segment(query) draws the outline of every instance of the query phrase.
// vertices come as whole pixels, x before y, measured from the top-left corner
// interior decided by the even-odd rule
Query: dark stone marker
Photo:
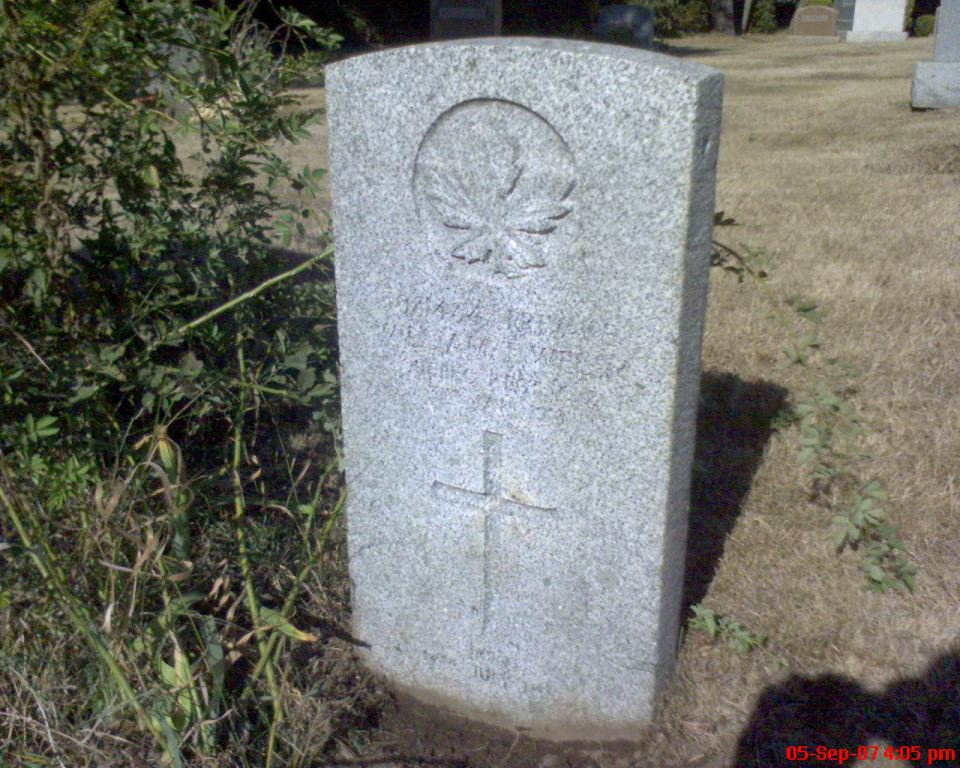
[[[797,9],[791,22],[790,33],[799,36],[835,36],[837,32],[837,26],[838,12],[832,8],[817,6],[810,6]]]
[[[435,40],[461,38],[496,36],[502,33],[502,0],[431,0],[431,16],[430,37]]]
[[[848,32],[852,30],[856,0],[835,0],[835,8],[838,13],[836,30],[837,28],[837,32]]]
[[[735,0],[715,0],[711,4],[711,14],[712,24],[715,31],[731,34],[735,34],[737,30],[737,25],[736,20],[738,17],[736,13]]]
[[[653,46],[655,18],[653,10],[643,6],[613,5],[601,8],[595,31],[596,35],[603,39],[630,44],[638,47],[649,48]]]

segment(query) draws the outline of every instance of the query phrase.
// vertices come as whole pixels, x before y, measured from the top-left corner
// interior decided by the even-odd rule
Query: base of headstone
[[[900,42],[905,41],[908,37],[907,32],[883,31],[851,31],[846,33],[845,42],[861,43],[882,42]]]
[[[936,109],[960,107],[960,62],[941,62],[927,61],[918,63],[913,82],[911,104],[914,109]]]
[[[454,691],[442,693],[397,682],[370,665],[365,664],[375,677],[382,681],[382,685],[391,691],[404,712],[428,719],[440,729],[453,729],[463,737],[471,733],[489,741],[492,734],[509,734],[512,739],[521,736],[533,744],[569,746],[573,749],[600,746],[615,750],[637,744],[657,713],[662,694],[657,696],[657,703],[652,702],[646,716],[633,722],[599,723],[594,719],[564,722],[554,719],[542,722],[515,717],[469,705]],[[672,679],[664,682],[664,693],[672,684]]]
[[[529,768],[533,766],[558,766],[593,765],[589,758],[602,758],[610,764],[636,764],[638,746],[637,741],[644,733],[638,730],[633,740],[612,742],[578,741],[559,742],[533,738],[522,729],[500,728],[466,718],[443,708],[428,704],[406,694],[397,694],[394,699],[394,704],[382,713],[381,729],[390,733],[392,740],[391,748],[398,757],[412,758],[427,755],[444,765],[489,765],[501,768]]]

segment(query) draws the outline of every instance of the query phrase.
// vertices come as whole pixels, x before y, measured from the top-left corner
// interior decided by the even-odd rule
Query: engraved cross
[[[484,536],[483,559],[484,563],[483,582],[483,604],[482,627],[486,631],[492,600],[492,585],[490,552],[493,544],[495,516],[528,512],[556,512],[555,508],[536,507],[504,496],[501,474],[502,458],[502,434],[484,431],[483,436],[483,490],[479,492],[434,481],[431,491],[435,499],[470,506],[483,512]]]

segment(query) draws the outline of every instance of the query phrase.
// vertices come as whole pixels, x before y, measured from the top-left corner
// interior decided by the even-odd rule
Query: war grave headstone
[[[431,0],[431,17],[430,36],[432,40],[493,36],[501,35],[502,29],[502,0]]]
[[[636,46],[649,49],[653,46],[655,27],[655,15],[653,9],[643,6],[613,5],[602,7],[599,12],[595,32],[596,36],[602,39]]]
[[[912,106],[917,109],[947,108],[960,106],[960,0],[942,0],[938,13],[938,22],[933,61],[918,62],[913,81],[911,101]]]
[[[845,36],[846,42],[894,42],[906,40],[908,35],[904,30],[907,0],[857,0],[855,8],[852,28]]]
[[[800,37],[810,36],[827,37],[834,37],[837,33],[837,20],[838,14],[835,9],[821,6],[808,6],[797,9],[791,21],[790,34]]]
[[[348,523],[354,635],[365,644],[364,661],[401,692],[489,724],[529,729],[529,735],[555,739],[635,739],[637,725],[647,720],[675,662],[703,322],[707,289],[723,76],[701,65],[620,45],[518,38],[425,44],[359,56],[329,66],[327,82]]]
[[[834,7],[837,11],[837,30],[840,34],[852,31],[855,12],[856,0],[834,0]]]

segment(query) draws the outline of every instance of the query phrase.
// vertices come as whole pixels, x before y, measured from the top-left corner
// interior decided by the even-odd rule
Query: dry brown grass
[[[782,295],[800,292],[820,300],[827,314],[822,336],[830,351],[862,370],[855,401],[872,428],[870,472],[886,480],[910,556],[920,567],[915,595],[867,595],[855,552],[836,556],[829,536],[831,512],[809,500],[792,439],[769,439],[768,417],[799,380],[780,365],[780,338],[757,291],[715,273],[704,350],[705,381],[693,514],[687,597],[770,636],[770,653],[738,654],[693,632],[681,645],[675,685],[636,749],[571,758],[515,744],[506,759],[463,750],[472,765],[723,766],[788,765],[782,747],[792,744],[852,748],[870,743],[960,748],[960,734],[949,723],[960,715],[960,494],[960,123],[957,112],[913,113],[908,104],[914,63],[932,55],[929,39],[890,45],[803,43],[783,37],[735,39],[707,36],[682,40],[676,50],[727,74],[717,207],[738,219],[738,228],[718,230],[717,239],[765,248],[772,256],[772,282]],[[367,756],[398,748],[397,732],[415,721],[406,720],[373,733]],[[457,745],[447,741],[432,746],[414,733],[419,750],[456,754]],[[298,160],[325,166],[325,156],[305,157],[302,147],[289,151]],[[311,91],[307,100],[320,104],[321,92]],[[304,702],[304,720],[314,711]]]

